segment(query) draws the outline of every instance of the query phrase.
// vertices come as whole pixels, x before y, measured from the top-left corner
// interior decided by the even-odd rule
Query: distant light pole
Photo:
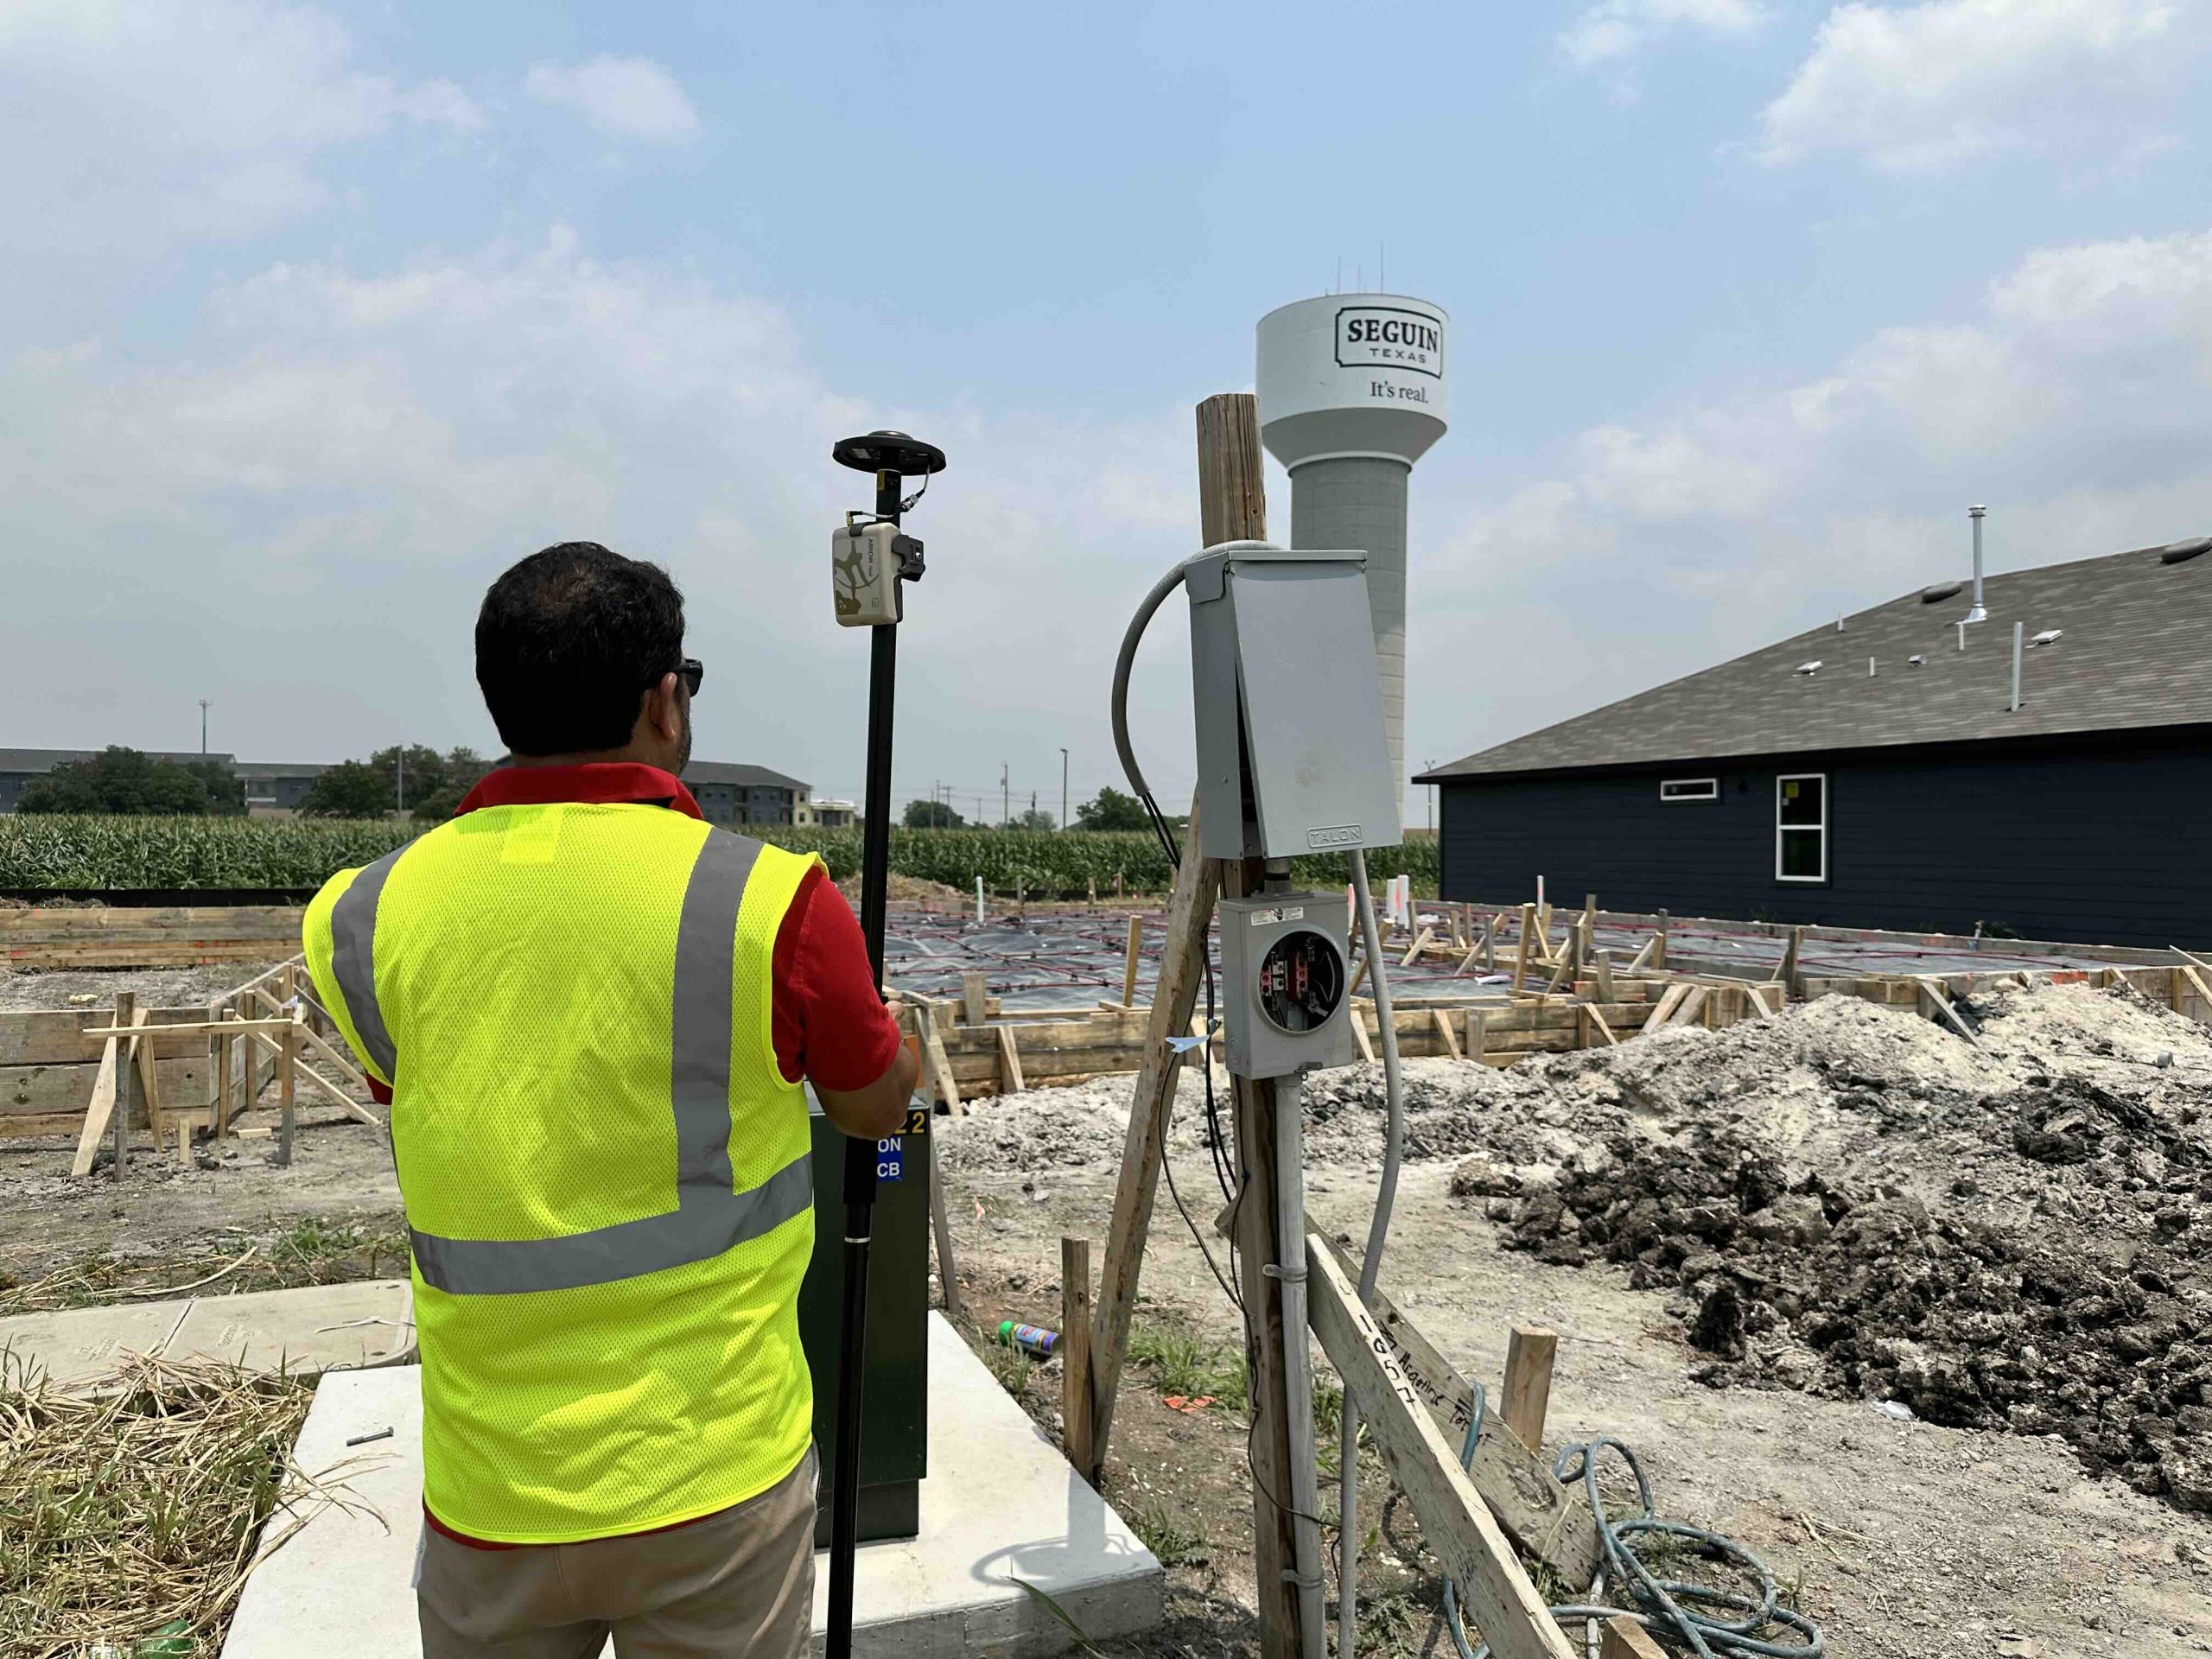
[[[1438,785],[1432,781],[1429,786],[1428,806],[1428,832],[1433,836],[1436,826],[1435,818]],[[1424,760],[1424,771],[1433,772],[1435,765],[1433,760]]]
[[[396,779],[395,784],[395,810],[404,811],[404,747],[403,743],[395,749]]]
[[[1065,830],[1068,827],[1069,820],[1069,749],[1062,746],[1059,750],[1063,757],[1063,809],[1059,822],[1059,828]]]
[[[208,753],[208,712],[212,702],[206,698],[198,699],[202,716],[201,747],[200,753],[204,758]]]
[[[1002,762],[1002,813],[1001,830],[1010,827],[1010,798],[1009,768],[1007,763]]]

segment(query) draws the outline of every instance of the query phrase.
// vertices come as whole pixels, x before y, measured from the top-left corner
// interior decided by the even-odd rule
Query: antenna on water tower
[[[1391,761],[1402,822],[1405,787],[1404,710],[1408,486],[1412,465],[1446,429],[1446,311],[1432,302],[1398,296],[1365,294],[1300,301],[1268,313],[1257,325],[1256,389],[1264,446],[1291,474],[1293,547],[1363,550]]]

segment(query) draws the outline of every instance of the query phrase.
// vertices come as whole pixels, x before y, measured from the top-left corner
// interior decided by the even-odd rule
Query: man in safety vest
[[[391,1108],[391,1139],[410,1240],[422,1370],[425,1526],[416,1585],[425,1658],[592,1659],[610,1634],[622,1656],[798,1656],[810,1647],[817,1471],[796,1304],[814,1236],[806,1082],[845,1133],[870,1139],[898,1133],[917,1070],[876,988],[856,920],[819,862],[709,825],[682,782],[702,665],[683,655],[683,598],[664,570],[581,542],[551,547],[514,565],[489,588],[475,627],[478,683],[512,760],[474,787],[454,818],[379,861],[334,876],[307,912],[304,947],[318,992]]]

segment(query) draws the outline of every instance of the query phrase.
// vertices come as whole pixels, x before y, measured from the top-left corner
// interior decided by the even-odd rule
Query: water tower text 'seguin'
[[[1446,430],[1448,321],[1442,308],[1419,299],[1385,294],[1332,295],[1297,302],[1268,313],[1257,326],[1256,388],[1265,447],[1291,474],[1293,543],[1300,547],[1363,550],[1395,793],[1402,813],[1408,482],[1412,466]]]

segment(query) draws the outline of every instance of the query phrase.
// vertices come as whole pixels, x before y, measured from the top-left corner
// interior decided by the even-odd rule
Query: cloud
[[[1763,22],[1769,10],[1763,0],[1602,0],[1583,10],[1558,38],[1560,48],[1576,65],[1587,66],[1628,56],[1647,46],[1657,36],[1681,25],[1719,35],[1742,35]]]
[[[285,221],[326,196],[314,166],[320,154],[400,127],[464,136],[485,127],[484,111],[449,80],[404,83],[357,68],[349,36],[327,16],[257,0],[22,0],[0,9],[0,149],[14,159],[0,173],[0,244],[46,271],[86,255],[143,259],[179,238],[232,238]]]
[[[646,58],[602,55],[572,67],[540,62],[529,70],[524,87],[531,97],[580,112],[595,130],[608,136],[666,143],[685,142],[697,136],[701,127],[700,117],[679,83],[664,67]]]
[[[1994,276],[1970,315],[1877,329],[1808,380],[1695,401],[1648,422],[1592,426],[1503,484],[1503,505],[1467,512],[1423,584],[1411,637],[1415,752],[1462,754],[1964,569],[1968,502],[1987,501],[1991,556],[1999,569],[2094,556],[2212,531],[2212,458],[2202,439],[2212,394],[2212,230],[2044,247]],[[1434,512],[1437,458],[1414,487]]]
[[[2004,151],[2072,154],[2086,145],[2103,152],[2155,144],[2167,92],[2181,84],[2180,66],[2202,55],[2212,37],[2202,9],[2174,0],[1930,0],[1914,5],[1876,5],[1859,0],[1832,10],[1786,90],[1764,109],[1756,155],[1772,166],[1820,154],[1853,155],[1890,172],[1926,172]]]

